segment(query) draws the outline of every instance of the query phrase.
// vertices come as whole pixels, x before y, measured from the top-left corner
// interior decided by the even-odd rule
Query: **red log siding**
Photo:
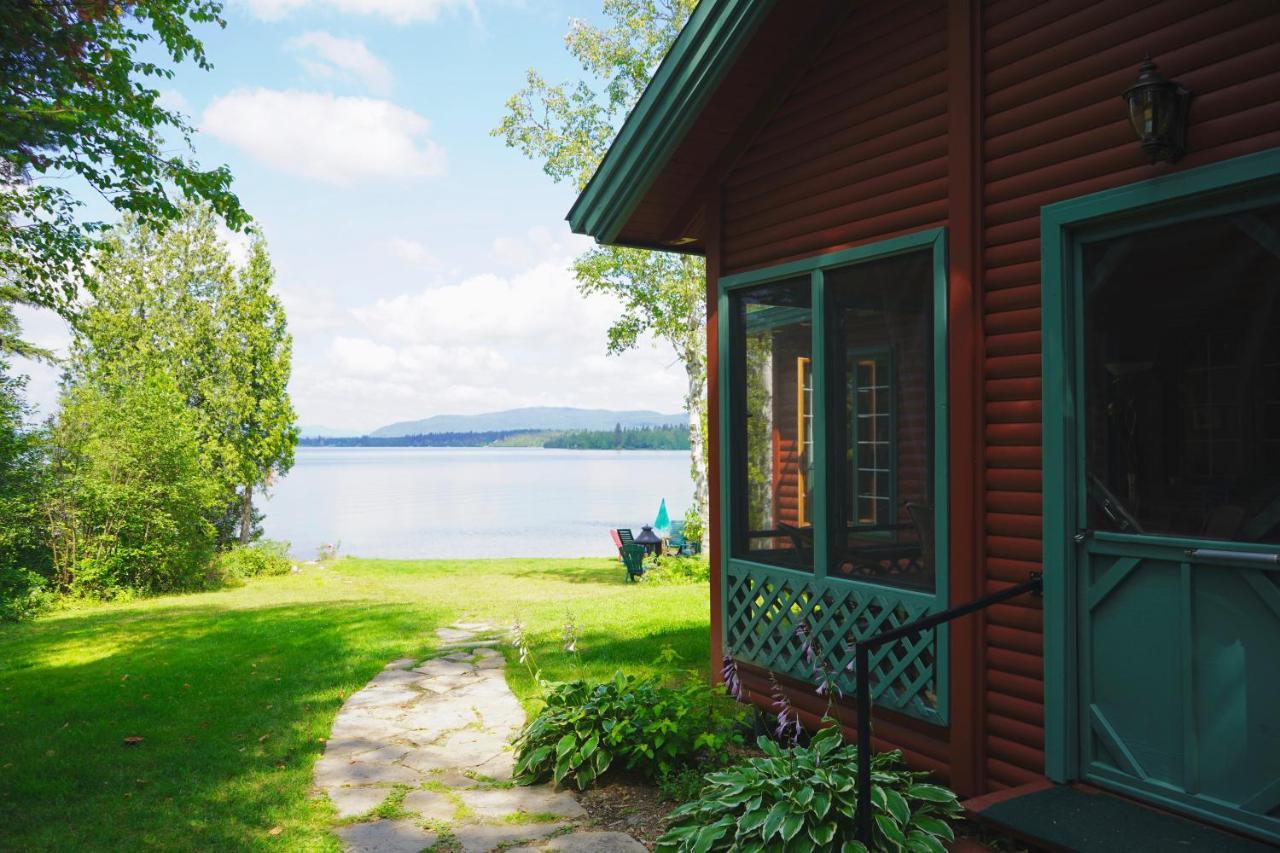
[[[987,591],[1024,579],[1041,561],[1040,206],[1151,177],[1169,169],[1147,165],[1124,118],[1119,93],[1131,83],[1144,50],[1152,52],[1163,72],[1194,91],[1189,155],[1176,168],[1183,169],[1280,145],[1280,5],[1268,0],[1169,0],[1106,0],[1090,3],[996,0],[983,8],[983,295],[985,334],[985,497],[983,509]],[[986,619],[985,770],[990,789],[1025,783],[1043,773],[1043,675],[1040,609],[1034,606],[1006,605],[992,608]]]
[[[719,253],[724,275],[945,224],[947,205],[947,61],[946,0],[910,0],[904,3],[881,1],[858,4],[839,24],[788,95],[724,179]],[[912,765],[937,772],[943,780],[951,779],[948,731],[897,715],[877,713],[875,745],[880,748],[901,748]],[[917,452],[922,426],[905,417],[900,422],[899,464],[908,476],[904,500],[922,490],[922,459]],[[788,681],[785,689],[811,728],[816,728],[827,704],[804,688]],[[759,705],[770,709],[769,682],[760,671],[747,667],[742,681]],[[895,363],[899,380],[922,389],[924,375],[917,364]],[[794,380],[778,393],[794,420]],[[845,706],[839,716],[850,726],[855,715]],[[899,409],[915,402],[908,392],[898,399]]]
[[[1173,168],[1183,169],[1280,146],[1280,4],[1270,0],[1098,0],[984,0],[981,10],[980,124],[981,254],[976,296],[981,302],[979,433],[983,477],[976,509],[979,591],[998,591],[1042,567],[1040,209],[1043,205],[1153,177],[1172,168],[1147,164],[1125,119],[1119,94],[1131,83],[1144,51],[1151,51],[1164,73],[1195,91],[1188,156]],[[949,181],[974,176],[948,176],[947,16],[944,0],[871,0],[856,6],[815,54],[794,88],[726,175],[714,254],[725,275],[946,224]],[[1041,610],[1025,602],[993,607],[981,622],[982,672],[974,780],[978,789],[998,789],[1031,781],[1043,774],[1044,683]],[[951,776],[948,731],[889,714],[876,725],[877,746],[903,748],[912,763]],[[797,685],[787,685],[793,701],[814,724],[826,703]],[[761,673],[748,672],[743,682],[767,708],[768,683]],[[953,572],[968,570],[953,553]]]
[[[723,261],[726,274],[942,224],[946,215],[946,133],[947,127],[946,12],[944,0],[911,0],[905,3],[874,2],[859,4],[842,22],[724,181]]]

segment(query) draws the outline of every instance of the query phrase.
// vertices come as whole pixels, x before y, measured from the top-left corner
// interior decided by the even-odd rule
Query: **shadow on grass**
[[[234,609],[208,603],[130,610],[112,609],[42,621],[0,636],[0,850],[102,849],[231,850],[270,845],[294,849],[330,849],[336,846],[327,831],[329,806],[307,797],[311,769],[341,703],[394,657],[427,654],[445,612],[428,606],[371,604],[363,600],[328,601],[319,606],[295,605]],[[126,746],[124,737],[143,737],[138,745]]]

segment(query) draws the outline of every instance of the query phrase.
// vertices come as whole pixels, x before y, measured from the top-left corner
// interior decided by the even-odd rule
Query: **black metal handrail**
[[[857,770],[857,798],[856,839],[869,846],[872,834],[871,767],[871,708],[869,658],[872,651],[887,643],[894,642],[1027,593],[1039,594],[1043,587],[1042,574],[1034,571],[1027,581],[1001,591],[917,620],[897,628],[885,631],[855,644],[855,660],[858,761]]]

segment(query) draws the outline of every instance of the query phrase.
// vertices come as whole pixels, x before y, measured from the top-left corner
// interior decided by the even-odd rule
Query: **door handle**
[[[1280,570],[1280,554],[1265,552],[1241,552],[1217,549],[1188,548],[1184,553],[1188,561],[1195,564],[1233,564],[1268,570]]]

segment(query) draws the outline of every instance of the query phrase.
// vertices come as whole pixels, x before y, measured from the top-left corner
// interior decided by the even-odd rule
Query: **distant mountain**
[[[361,435],[359,431],[347,429],[334,428],[323,426],[299,426],[301,438],[324,438],[347,437],[355,437]]]
[[[374,437],[397,437],[438,433],[480,432],[526,430],[612,430],[618,423],[625,429],[656,426],[674,426],[687,423],[688,417],[685,413],[663,414],[652,411],[618,411],[561,407],[531,407],[476,415],[439,415],[422,420],[399,422],[382,427],[368,434]]]

